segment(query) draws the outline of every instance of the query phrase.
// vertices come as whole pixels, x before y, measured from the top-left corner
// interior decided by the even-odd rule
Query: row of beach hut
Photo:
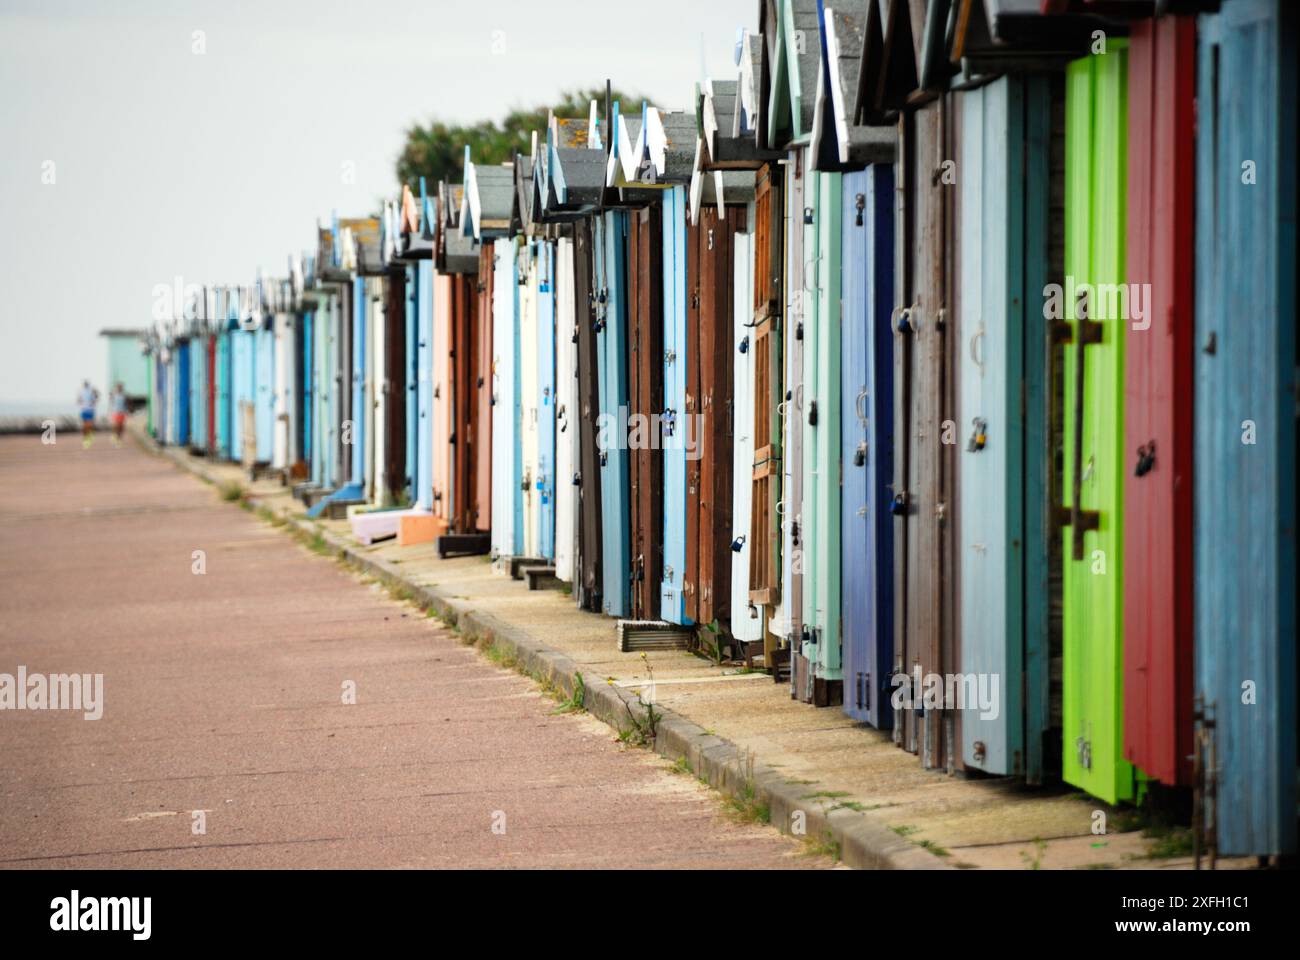
[[[490,554],[498,568],[568,590],[576,606],[611,618],[611,643],[681,639],[766,669],[796,700],[846,711],[937,771],[1066,782],[1108,803],[1136,802],[1153,789],[1191,792],[1201,839],[1225,854],[1297,852],[1297,617],[1296,10],[1285,0],[1099,3],[1058,0],[759,0],[757,21],[738,34],[734,72],[699,81],[683,108],[597,99],[586,116],[552,117],[510,164],[465,163],[461,183],[408,183],[372,217],[333,218],[283,278],[209,290],[152,338],[150,427],[161,441],[282,475],[315,514],[347,517],[363,542],[437,543],[440,555]]]

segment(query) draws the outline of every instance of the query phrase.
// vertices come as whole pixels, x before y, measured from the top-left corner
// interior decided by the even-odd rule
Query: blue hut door
[[[683,589],[686,560],[685,526],[687,461],[684,443],[685,423],[687,344],[686,298],[687,294],[686,229],[686,196],[684,186],[673,186],[664,192],[662,231],[663,253],[663,402],[662,423],[663,445],[663,566],[660,599],[660,615],[670,623],[690,624],[684,612]]]
[[[228,331],[224,331],[216,336],[217,357],[216,362],[217,387],[215,402],[216,455],[220,458],[228,460],[231,456],[230,437],[231,373],[231,345],[233,334]]]
[[[893,170],[889,165],[876,165],[844,175],[842,203],[841,342],[841,575],[848,588],[842,595],[843,707],[848,715],[882,729],[891,725],[890,695],[893,654],[893,573],[891,517],[893,385],[891,314],[893,299]]]
[[[539,394],[537,439],[538,449],[538,473],[534,480],[540,522],[539,553],[545,559],[555,559],[555,417],[556,403],[555,362],[556,333],[555,328],[555,270],[554,245],[543,240],[537,250],[537,267],[539,275],[537,310],[537,381]]]
[[[352,282],[352,305],[351,396],[350,477],[352,483],[364,486],[366,477],[365,462],[365,427],[367,419],[365,400],[366,372],[366,329],[367,303],[363,278],[357,277]]]
[[[275,416],[274,411],[275,335],[268,325],[259,329],[255,335],[255,365],[256,461],[260,463],[270,463],[273,457]]]
[[[601,471],[603,599],[604,612],[611,616],[626,616],[630,592],[630,537],[629,468],[624,425],[628,401],[628,379],[626,349],[627,315],[625,280],[627,215],[620,210],[604,214],[603,225],[599,220],[593,248],[599,253],[595,273],[597,286],[600,395],[601,399],[600,462]]]
[[[1214,746],[1201,757],[1217,761],[1217,850],[1224,854],[1267,855],[1297,852],[1297,532],[1297,470],[1296,187],[1294,176],[1297,65],[1295,5],[1281,0],[1239,0],[1199,19],[1197,186],[1195,465],[1195,691],[1216,722],[1199,733]]]
[[[191,350],[189,341],[184,341],[178,344],[178,386],[179,408],[177,444],[186,445],[190,440],[190,422],[191,400],[194,389],[191,371]]]

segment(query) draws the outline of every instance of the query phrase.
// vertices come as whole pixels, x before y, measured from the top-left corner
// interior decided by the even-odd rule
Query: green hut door
[[[1063,371],[1064,470],[1060,485],[1063,556],[1063,778],[1109,803],[1132,798],[1133,769],[1122,757],[1122,577],[1123,403],[1123,323],[1120,297],[1111,294],[1124,279],[1127,100],[1127,45],[1111,39],[1106,53],[1077,60],[1068,66],[1066,96],[1065,286],[1055,304],[1049,299],[1050,316],[1065,319]]]

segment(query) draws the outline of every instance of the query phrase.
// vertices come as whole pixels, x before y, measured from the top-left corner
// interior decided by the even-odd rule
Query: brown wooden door
[[[476,276],[472,274],[458,274],[453,277],[451,304],[453,387],[454,418],[451,442],[454,461],[452,530],[458,533],[471,533],[475,531],[478,506],[477,462],[480,451],[476,440],[476,423],[478,416],[478,401],[475,316],[477,301]]]
[[[753,342],[755,371],[754,396],[754,427],[755,449],[752,476],[751,537],[749,596],[753,604],[771,607],[780,601],[781,532],[778,505],[781,494],[781,432],[779,412],[783,388],[781,337],[781,320],[784,216],[780,184],[781,168],[764,165],[758,176],[755,207],[754,331]]]
[[[960,757],[949,750],[960,742],[956,711],[922,710],[915,677],[955,672],[958,662],[957,637],[953,618],[952,533],[954,526],[956,424],[952,422],[954,388],[949,329],[954,192],[940,175],[950,151],[945,128],[945,100],[921,108],[904,119],[901,162],[906,172],[904,221],[901,242],[903,284],[902,313],[896,326],[896,436],[902,439],[896,464],[896,668],[912,677],[915,706],[896,718],[896,738],[904,748],[919,754],[927,768],[957,766]]]
[[[657,205],[632,212],[628,243],[628,341],[631,526],[631,619],[659,619],[663,520],[662,506],[663,466],[657,417],[663,406],[662,356],[663,350],[661,209]]]
[[[579,509],[580,523],[578,570],[580,574],[575,584],[575,591],[579,605],[590,610],[600,611],[602,574],[601,559],[602,524],[599,453],[597,446],[600,407],[597,359],[598,345],[594,327],[595,305],[592,296],[592,241],[590,223],[584,220],[574,224],[574,287],[578,334],[579,423],[580,433]]]

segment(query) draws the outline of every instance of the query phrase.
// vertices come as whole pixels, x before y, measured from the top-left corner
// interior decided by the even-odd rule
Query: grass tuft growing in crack
[[[242,484],[235,481],[224,481],[218,487],[218,491],[222,500],[227,502],[242,501],[246,498],[246,491]]]
[[[805,839],[804,856],[824,856],[829,857],[837,861],[841,860],[841,846],[828,829],[818,837],[809,837]]]
[[[647,685],[652,694],[647,701],[640,687],[636,693],[636,703],[641,709],[640,716],[633,708],[631,699],[622,700],[632,726],[619,730],[619,739],[626,744],[645,747],[652,746],[657,736],[658,726],[662,716],[655,708],[653,667],[643,651],[641,658],[649,676],[649,681]],[[608,682],[613,684],[613,678],[609,678]]]
[[[558,706],[554,712],[558,714],[585,712],[585,682],[581,672],[575,672],[575,676],[572,693],[566,698],[560,700]]]

